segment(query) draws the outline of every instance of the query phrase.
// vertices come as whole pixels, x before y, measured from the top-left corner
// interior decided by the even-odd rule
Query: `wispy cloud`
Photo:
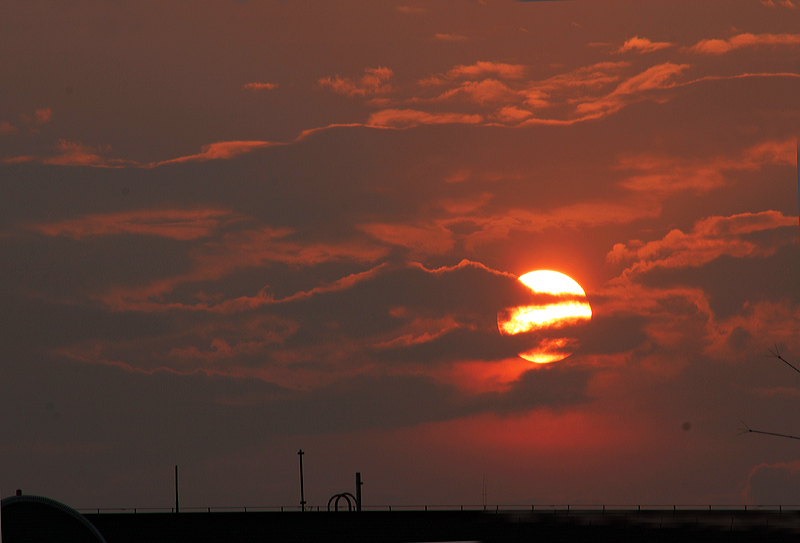
[[[439,224],[417,225],[376,223],[358,225],[358,228],[381,242],[406,248],[417,254],[442,254],[448,252],[454,245],[454,236],[451,231]]]
[[[55,148],[58,153],[57,155],[45,157],[32,157],[33,160],[48,164],[66,166],[85,166],[108,167],[119,167],[129,165],[131,162],[120,159],[108,158],[102,155],[110,151],[110,146],[102,146],[94,147],[77,142],[68,141],[62,139],[57,142]]]
[[[702,266],[724,255],[740,258],[762,257],[772,255],[780,246],[797,241],[797,217],[785,216],[779,211],[765,211],[757,213],[746,213],[725,217],[713,216],[697,222],[689,234],[676,229],[669,232],[663,239],[646,243],[635,240],[624,244],[616,244],[607,256],[607,261],[614,264],[631,263],[624,274],[641,274],[657,268],[681,268]]]
[[[717,321],[709,336],[709,343],[704,352],[718,359],[735,361],[740,356],[742,351],[763,351],[764,343],[785,345],[795,353],[800,347],[800,339],[797,335],[797,331],[800,327],[800,307],[785,301],[746,301],[742,311],[727,318]],[[792,393],[797,394],[796,389],[792,387]]]
[[[483,216],[479,214],[466,217],[453,217],[444,222],[455,225],[472,224],[474,230],[464,237],[463,242],[467,249],[472,250],[506,239],[511,235],[523,233],[539,233],[551,228],[587,228],[611,224],[625,224],[639,219],[658,216],[662,210],[656,202],[635,200],[626,203],[601,201],[577,203],[539,212],[514,208],[506,210],[501,214]]]
[[[164,311],[179,307],[204,310],[210,306],[204,300],[192,305],[164,303],[161,298],[164,294],[172,292],[179,287],[207,281],[215,281],[228,276],[238,270],[257,268],[273,263],[279,263],[296,267],[310,267],[330,262],[353,262],[361,264],[374,262],[388,254],[386,248],[373,242],[354,240],[303,242],[293,238],[294,230],[287,228],[266,227],[227,231],[207,240],[200,246],[192,246],[188,252],[193,264],[189,272],[162,278],[143,286],[131,287],[113,287],[99,298],[113,310]]]
[[[467,36],[457,34],[445,33],[438,33],[434,36],[437,41],[452,42],[460,42],[468,40]]]
[[[35,122],[40,125],[47,123],[51,119],[53,114],[52,109],[48,108],[44,108],[35,110]]]
[[[737,156],[721,156],[703,160],[651,155],[640,155],[622,158],[617,167],[623,170],[633,170],[637,173],[621,181],[622,186],[634,191],[655,194],[666,194],[687,191],[702,193],[727,184],[726,172],[737,171],[757,170],[766,165],[790,165],[796,162],[795,144],[793,140],[763,142],[745,150]]]
[[[127,234],[157,236],[177,240],[193,240],[209,236],[213,232],[221,225],[236,218],[235,214],[227,210],[219,209],[159,209],[155,210],[143,210],[111,214],[93,215],[52,223],[28,225],[28,229],[50,236],[67,236],[77,240],[92,236],[107,236]]]
[[[404,5],[402,6],[397,6],[396,9],[399,12],[405,14],[420,14],[428,12],[424,7],[412,6]]]
[[[471,81],[461,82],[458,86],[447,91],[434,98],[427,100],[431,102],[442,101],[447,101],[459,98],[482,105],[492,103],[504,103],[513,102],[518,103],[524,101],[530,97],[530,102],[536,102],[537,99],[541,100],[542,94],[536,94],[512,89],[502,82],[495,79],[484,79],[479,81]]]
[[[624,70],[630,67],[630,63],[623,61],[618,62],[603,62],[581,67],[564,73],[553,76],[540,82],[534,83],[535,88],[550,92],[554,92],[584,88],[590,89],[595,88],[601,88],[620,80]]]
[[[380,67],[376,68],[366,68],[365,73],[362,77],[357,79],[349,78],[344,78],[338,75],[321,79],[317,82],[324,88],[330,88],[333,92],[350,96],[362,96],[384,94],[392,91],[392,86],[387,82],[393,78],[393,71],[385,67]]]
[[[761,0],[760,2],[761,4],[770,8],[774,8],[779,5],[789,9],[796,9],[797,5],[790,0]]]
[[[800,34],[762,34],[742,33],[725,40],[721,39],[704,39],[686,50],[693,53],[712,55],[721,55],[737,49],[748,47],[754,47],[762,45],[769,46],[791,46],[800,44]]]
[[[160,166],[166,164],[188,162],[199,162],[212,160],[229,159],[253,151],[253,150],[283,144],[274,142],[260,141],[225,141],[204,145],[200,153],[176,158],[156,163],[150,164],[150,167]]]
[[[2,121],[4,122],[0,122],[0,135],[7,135],[16,133],[18,130],[18,128],[14,126],[7,121]]]
[[[671,47],[675,44],[669,42],[652,42],[646,38],[640,38],[639,36],[635,36],[627,40],[624,43],[617,51],[618,53],[631,52],[647,53]]]
[[[445,113],[432,113],[410,109],[386,109],[371,114],[366,126],[381,127],[406,128],[419,125],[430,124],[480,124],[483,120],[482,116],[477,114]]]
[[[251,82],[243,85],[242,89],[245,90],[255,91],[272,90],[276,89],[279,85],[274,83],[269,83]]]
[[[773,501],[777,503],[793,503],[800,499],[800,492],[797,487],[800,482],[800,459],[791,462],[763,463],[754,466],[749,472],[743,494],[746,502],[758,504]]]
[[[527,67],[523,65],[483,61],[479,61],[471,65],[460,65],[453,68],[445,75],[450,78],[474,78],[488,75],[492,75],[506,79],[519,79],[525,76]]]
[[[523,121],[534,114],[530,111],[513,106],[505,106],[498,110],[499,111],[495,114],[495,118],[504,123],[511,124]]]
[[[580,114],[594,116],[600,116],[615,112],[631,101],[638,99],[640,95],[648,91],[672,87],[674,78],[689,68],[688,64],[676,64],[668,62],[647,68],[649,69],[620,83],[614,91],[607,95],[598,99],[591,99],[579,104],[575,110]]]

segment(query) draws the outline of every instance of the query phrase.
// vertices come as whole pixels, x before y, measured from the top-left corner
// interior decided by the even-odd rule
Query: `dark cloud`
[[[796,503],[800,498],[797,486],[800,481],[800,468],[797,461],[788,463],[762,464],[753,468],[748,477],[745,497],[750,503],[757,504],[777,503],[781,504]]]

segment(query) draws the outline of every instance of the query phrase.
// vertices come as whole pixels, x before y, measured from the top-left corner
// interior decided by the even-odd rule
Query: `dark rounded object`
[[[29,495],[18,495],[3,499],[0,505],[2,539],[3,543],[106,543],[104,538],[86,518],[73,509],[57,501],[44,497]]]

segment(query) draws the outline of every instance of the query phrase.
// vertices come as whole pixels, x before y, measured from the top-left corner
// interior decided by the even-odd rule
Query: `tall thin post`
[[[175,465],[175,512],[178,513],[179,511],[179,493],[178,470],[178,465]]]
[[[300,503],[301,505],[301,509],[304,513],[305,509],[306,502],[304,498],[304,485],[303,462],[303,456],[304,452],[301,448],[298,453],[299,457],[300,467],[300,481],[301,499]]]
[[[361,488],[363,484],[361,477],[361,473],[357,471],[356,476],[356,508],[359,513],[361,510]]]
[[[483,509],[486,510],[487,504],[487,493],[486,480],[486,476],[484,473],[483,477],[482,496]]]

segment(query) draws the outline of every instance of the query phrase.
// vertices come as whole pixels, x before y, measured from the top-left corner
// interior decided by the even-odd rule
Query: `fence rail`
[[[759,505],[729,504],[645,504],[638,505],[624,504],[505,504],[485,505],[466,504],[462,505],[440,504],[407,504],[405,505],[366,505],[361,508],[365,511],[387,511],[391,512],[412,511],[462,511],[498,513],[552,513],[556,514],[583,513],[601,513],[674,512],[759,512],[796,513],[800,512],[800,505],[763,504]],[[301,505],[290,506],[233,506],[181,507],[179,511],[196,513],[251,512],[301,512]],[[130,507],[124,508],[102,507],[100,508],[80,508],[76,510],[82,514],[125,513],[134,514],[141,513],[175,513],[175,507]],[[305,512],[328,512],[327,505],[305,505]]]

